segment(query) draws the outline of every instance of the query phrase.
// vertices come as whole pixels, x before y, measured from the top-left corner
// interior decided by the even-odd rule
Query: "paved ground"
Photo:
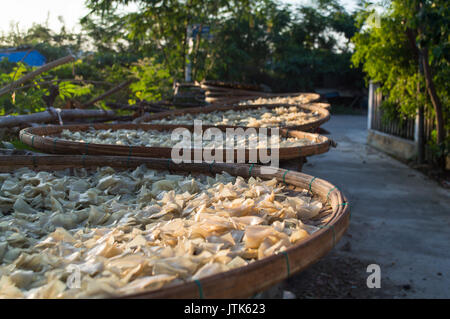
[[[306,271],[288,280],[284,285],[284,289],[294,292],[297,297],[310,298],[367,298],[376,297],[399,298],[450,298],[450,192],[442,188],[422,174],[366,145],[366,116],[356,116],[336,115],[323,127],[331,132],[330,136],[338,143],[338,147],[325,154],[311,157],[303,169],[305,173],[323,178],[338,186],[348,198],[352,208],[352,219],[348,232],[329,255]],[[381,289],[370,289],[366,287],[367,265],[375,263],[381,266]]]

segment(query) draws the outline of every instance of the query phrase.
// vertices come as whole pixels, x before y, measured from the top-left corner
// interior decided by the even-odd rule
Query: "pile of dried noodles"
[[[141,129],[137,130],[122,129],[116,130],[97,130],[92,128],[86,131],[71,131],[66,129],[62,131],[59,137],[69,141],[84,142],[100,144],[123,145],[154,147],[174,147],[180,140],[176,138],[172,139],[172,132],[168,131],[147,130],[147,131]],[[258,134],[253,133],[237,138],[231,135],[228,136],[224,131],[222,139],[202,140],[202,147],[220,148],[224,149],[230,145],[234,147],[236,145],[242,145],[248,148],[264,148],[276,145],[283,147],[290,147],[311,145],[315,141],[304,138],[265,136],[259,137]],[[239,138],[242,138],[243,143],[239,142]],[[195,144],[192,138],[192,147]]]
[[[323,204],[310,198],[306,191],[300,191],[290,197],[285,185],[274,180],[264,181],[254,177],[246,180],[223,173],[215,177],[171,175],[141,166],[133,171],[117,171],[108,167],[90,171],[81,169],[52,172],[37,172],[24,168],[0,176],[0,298],[66,298],[115,296],[153,289],[199,278],[245,265],[254,261],[279,252],[307,238],[316,228],[301,222],[317,216]]]
[[[232,126],[255,127],[277,127],[296,126],[313,122],[319,119],[321,114],[294,106],[290,107],[279,107],[273,108],[261,107],[253,109],[238,110],[216,111],[205,113],[192,114],[188,113],[183,115],[173,115],[160,119],[150,121],[151,124],[183,124],[192,125],[194,120],[201,120],[203,125],[225,125]]]

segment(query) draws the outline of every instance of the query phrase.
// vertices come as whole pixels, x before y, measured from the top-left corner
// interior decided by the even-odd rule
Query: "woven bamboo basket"
[[[205,107],[198,107],[175,110],[153,114],[147,114],[135,120],[136,123],[149,122],[149,121],[162,119],[167,117],[188,114],[210,113],[216,111],[239,110],[258,109],[256,108],[264,107],[271,109],[278,107],[288,107],[293,105],[285,104],[258,104],[256,105],[213,105]],[[319,118],[313,121],[300,125],[284,127],[283,128],[291,130],[296,130],[308,132],[315,130],[330,119],[330,115],[329,111],[319,106],[305,104],[297,106],[309,112],[316,112],[319,114]],[[221,126],[224,127],[236,128],[240,126]]]
[[[194,126],[172,125],[130,124],[82,124],[80,125],[46,126],[23,129],[19,135],[22,142],[46,153],[63,154],[115,155],[126,156],[152,157],[157,158],[172,158],[172,148],[168,147],[152,147],[86,143],[80,142],[70,141],[58,138],[58,135],[65,129],[72,131],[85,131],[91,128],[98,130],[114,130],[123,129],[136,130],[140,129],[144,130],[171,131],[177,128],[183,127],[189,129],[192,133]],[[293,159],[325,153],[329,150],[330,145],[334,146],[334,142],[326,137],[321,135],[292,130],[280,129],[280,136],[286,137],[305,138],[313,142],[314,144],[304,146],[286,147],[278,148],[279,160],[285,160]],[[226,156],[226,149],[222,150],[215,149],[211,151],[213,156],[219,152],[223,162],[225,162]],[[248,162],[251,157],[251,150],[247,148],[245,151],[245,161]],[[234,150],[234,158],[236,163],[238,157],[238,150]],[[261,150],[256,150],[258,161],[261,157]],[[191,149],[191,158],[194,159],[194,153],[195,149]],[[225,132],[226,127],[217,127]],[[268,149],[272,154],[275,149]],[[205,130],[212,126],[204,126]],[[267,130],[269,136],[271,131]]]
[[[132,168],[145,164],[149,169],[166,170],[182,173],[214,174],[226,172],[232,175],[247,178],[251,176],[258,176],[264,179],[276,178],[280,182],[310,190],[314,196],[326,204],[313,224],[321,228],[313,234],[309,238],[282,252],[253,262],[246,266],[206,277],[199,280],[166,286],[158,290],[149,291],[125,296],[122,298],[247,298],[267,289],[292,275],[301,271],[316,262],[330,251],[344,234],[349,225],[350,219],[350,210],[348,202],[340,190],[325,180],[301,173],[280,169],[274,169],[274,173],[261,175],[261,166],[242,164],[230,164],[218,163],[211,165],[206,163],[176,164],[165,159],[157,159],[133,157],[129,158],[112,156],[63,156],[48,155],[42,156],[0,156],[0,172],[8,172],[23,167],[29,167],[38,170],[56,170],[68,168],[91,168],[108,166],[120,169]]]

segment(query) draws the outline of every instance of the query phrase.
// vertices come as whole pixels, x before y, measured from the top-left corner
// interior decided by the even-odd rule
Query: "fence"
[[[417,118],[406,118],[401,121],[400,120],[396,121],[383,119],[383,112],[381,108],[381,104],[383,99],[382,93],[377,91],[379,84],[371,83],[369,89],[369,95],[372,95],[372,98],[369,97],[372,103],[371,107],[369,108],[370,114],[370,118],[369,129],[375,130],[381,132],[406,139],[414,141],[415,139],[416,124]]]
[[[403,139],[405,143],[413,145],[415,155],[417,155],[419,138],[419,131],[418,129],[419,117],[411,118],[407,118],[400,121],[388,120],[383,118],[383,111],[381,108],[383,97],[381,92],[377,91],[379,84],[371,82],[369,88],[369,99],[368,122],[368,128],[372,133],[380,132],[392,137]],[[425,146],[425,161],[432,161],[432,154],[428,146],[428,141],[432,140],[432,132],[435,128],[435,121],[432,112],[428,111],[424,113],[424,119],[423,138]],[[388,142],[386,147],[392,147]]]

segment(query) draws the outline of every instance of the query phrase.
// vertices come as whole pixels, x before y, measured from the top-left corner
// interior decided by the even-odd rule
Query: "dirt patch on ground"
[[[374,261],[358,259],[344,254],[351,248],[350,241],[344,241],[340,248],[336,248],[329,254],[303,272],[288,279],[283,285],[283,289],[292,292],[296,298],[303,299],[329,298],[340,299],[360,299],[383,298],[403,298],[408,297],[408,292],[412,292],[413,288],[409,285],[400,286],[396,285],[387,277],[382,274],[381,279],[381,288],[367,288],[367,277],[371,274],[367,272],[367,266],[375,263]]]
[[[294,276],[286,281],[283,288],[293,293],[297,298],[302,299],[330,298],[341,299],[396,298],[407,296],[407,290],[412,287],[398,287],[394,285],[387,279],[383,278],[381,282],[381,288],[368,288],[366,284],[367,276],[371,275],[365,272],[370,261],[363,261],[350,257],[337,256],[336,254],[331,254],[318,262],[310,268],[298,275]]]

